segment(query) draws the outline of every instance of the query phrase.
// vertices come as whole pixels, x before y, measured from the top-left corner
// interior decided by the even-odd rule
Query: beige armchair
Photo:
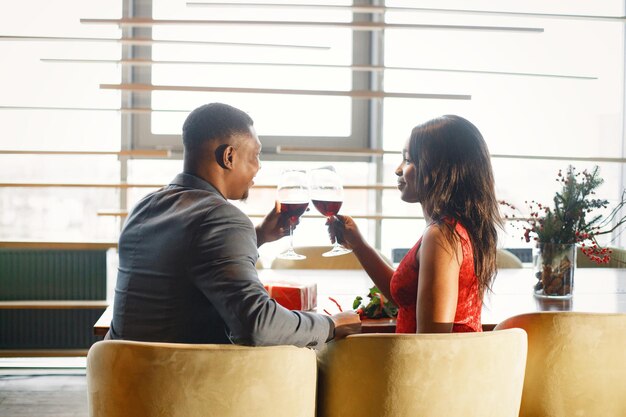
[[[318,417],[348,416],[369,417],[404,417],[409,416],[432,417],[517,417],[521,399],[527,348],[525,331],[514,329],[506,332],[496,332],[453,334],[365,334],[350,336],[343,340],[331,343],[319,355],[319,374]]]
[[[626,416],[626,314],[609,314],[562,312],[542,312],[519,315],[508,319],[497,325],[495,329],[523,328],[528,334],[528,357],[520,415],[521,417]]]
[[[316,369],[316,356],[312,350],[287,346],[263,347],[247,347],[231,345],[197,345],[119,341],[101,341],[93,345],[88,354],[87,375],[89,402],[89,416],[94,417],[211,417],[243,417],[247,416],[264,417],[315,417]]]
[[[523,268],[523,264],[521,260],[516,256],[512,253],[505,249],[498,249],[496,253],[496,260],[497,268],[501,269],[516,268]]]

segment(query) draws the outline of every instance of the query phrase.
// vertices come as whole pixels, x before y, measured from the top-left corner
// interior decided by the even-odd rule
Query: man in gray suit
[[[288,234],[288,218],[279,214],[275,207],[256,229],[246,215],[228,201],[246,199],[254,178],[260,168],[261,144],[255,132],[252,119],[244,112],[225,104],[211,103],[200,107],[191,112],[183,125],[184,171],[175,177],[171,184],[144,197],[130,213],[119,240],[119,267],[110,335],[112,339],[189,343],[233,343],[251,345],[274,345],[285,344],[318,348],[331,339],[360,331],[359,317],[353,312],[330,316],[285,309],[270,298],[259,280],[255,266],[258,256],[257,246]]]

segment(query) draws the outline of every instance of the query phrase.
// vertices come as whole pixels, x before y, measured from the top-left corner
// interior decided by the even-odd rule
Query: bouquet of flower
[[[570,165],[564,174],[560,169],[557,175],[557,182],[561,183],[562,188],[554,195],[552,207],[535,201],[526,202],[530,212],[528,217],[516,218],[515,214],[506,214],[505,218],[517,219],[523,234],[523,239],[530,243],[531,239],[537,242],[541,259],[540,271],[536,273],[539,280],[535,290],[547,295],[566,295],[571,293],[573,266],[576,248],[572,245],[580,246],[582,253],[597,264],[609,263],[612,251],[598,243],[597,236],[609,234],[622,227],[626,221],[626,215],[622,210],[626,204],[626,189],[622,194],[619,203],[607,213],[609,204],[608,200],[594,198],[595,191],[603,182],[597,166],[590,171],[578,172]],[[511,210],[517,210],[514,206],[504,201],[499,202]],[[573,248],[573,253],[565,254],[567,245]]]
[[[377,287],[375,285],[369,289],[369,293],[367,296],[371,299],[367,305],[363,303],[363,297],[359,296],[356,297],[353,303],[353,309],[363,318],[393,318],[397,316],[397,307],[390,301],[385,298]]]
[[[562,184],[562,190],[555,193],[553,208],[535,201],[527,202],[530,212],[530,217],[518,219],[525,224],[522,228],[524,232],[523,239],[530,243],[531,238],[540,243],[566,244],[573,243],[580,244],[583,253],[596,263],[609,263],[611,250],[603,247],[597,241],[598,236],[608,234],[621,227],[626,221],[626,214],[620,212],[626,204],[626,189],[622,194],[620,202],[606,215],[598,214],[596,209],[608,209],[608,200],[592,198],[596,190],[604,181],[599,175],[599,170],[597,166],[590,172],[586,170],[578,173],[574,167],[569,166],[565,175],[560,169],[557,175],[557,181]],[[515,210],[515,207],[502,200],[503,205]],[[515,218],[514,214],[504,218]]]

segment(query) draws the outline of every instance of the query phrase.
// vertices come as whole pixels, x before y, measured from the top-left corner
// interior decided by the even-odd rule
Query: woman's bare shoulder
[[[446,241],[448,240],[447,236],[449,236],[449,230],[447,230],[448,226],[444,224],[436,223],[432,223],[428,225],[424,231],[422,238],[422,242],[427,241],[431,242]]]
[[[422,241],[422,245],[426,251],[423,252],[436,253],[441,254],[441,252],[445,252],[449,256],[453,256],[462,250],[460,241],[458,235],[449,229],[446,224],[434,223],[426,228],[423,234]]]

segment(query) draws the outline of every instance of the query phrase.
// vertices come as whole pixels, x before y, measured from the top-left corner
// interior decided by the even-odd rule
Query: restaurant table
[[[576,268],[574,280],[574,295],[569,300],[537,298],[533,294],[533,286],[536,282],[531,267],[517,269],[500,269],[493,285],[493,292],[485,296],[482,312],[483,330],[490,330],[506,318],[519,314],[540,311],[565,311],[588,312],[626,313],[626,269],[594,268]],[[280,281],[317,284],[317,311],[321,313],[325,310],[332,314],[339,311],[337,305],[328,298],[332,297],[345,310],[352,309],[352,304],[356,296],[362,296],[366,304],[369,300],[367,295],[373,283],[363,270],[328,270],[260,269],[259,276],[262,281]],[[367,320],[363,322],[363,332],[394,332],[395,321],[391,319]],[[95,335],[104,336],[108,330],[112,315],[111,304],[93,327]]]

